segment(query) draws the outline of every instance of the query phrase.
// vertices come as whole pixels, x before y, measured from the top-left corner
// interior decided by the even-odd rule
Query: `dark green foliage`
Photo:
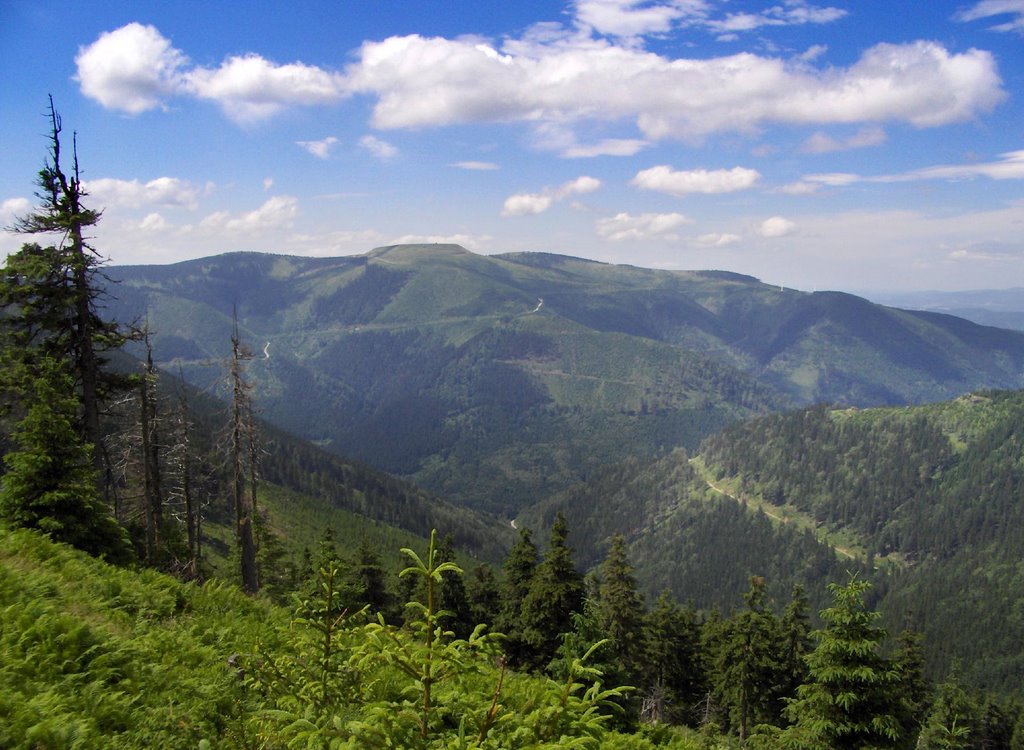
[[[1009,604],[1024,593],[1016,551],[1024,547],[1024,506],[1018,501],[1024,488],[1024,392],[986,392],[966,395],[954,401],[907,409],[835,410],[824,407],[762,418],[730,428],[703,444],[702,455],[722,476],[737,477],[746,492],[775,500],[850,538],[885,575],[878,575],[878,606],[891,624],[910,626],[924,633],[926,670],[932,678],[944,674],[954,657],[960,658],[966,683],[999,689],[1016,688],[1022,664],[1019,644],[1024,637],[1024,621]]]
[[[74,397],[72,381],[63,364],[46,356],[35,360],[32,373],[21,370],[23,381],[21,389],[27,410],[13,432],[14,449],[4,456],[6,472],[0,480],[0,518],[16,526],[41,530],[52,538],[117,563],[126,563],[133,557],[127,533],[113,518],[102,502],[97,487],[91,445],[85,444],[75,429],[78,403]]]
[[[781,682],[780,677],[787,677],[789,665],[779,660],[785,655],[780,648],[782,639],[779,620],[768,609],[764,579],[754,578],[745,599],[746,607],[731,618],[720,622],[713,628],[708,628],[706,639],[711,648],[710,652],[713,696],[720,709],[724,725],[733,728],[742,740],[746,739],[754,726],[761,723],[778,724],[777,692]]]
[[[879,614],[868,608],[864,598],[871,584],[854,578],[845,586],[829,585],[835,604],[821,612],[826,627],[817,633],[818,643],[808,658],[810,680],[799,688],[797,699],[787,707],[786,712],[793,725],[783,733],[783,747],[819,750],[858,750],[862,748],[899,747],[902,728],[898,717],[902,686],[900,672],[879,650],[887,633],[876,625]]]
[[[542,668],[554,658],[560,644],[561,635],[573,629],[573,613],[581,612],[583,604],[583,580],[573,561],[571,549],[568,545],[568,523],[560,513],[556,518],[551,530],[548,548],[543,560],[537,567],[522,605],[522,637],[529,650],[526,661],[533,668]]]
[[[492,627],[497,621],[501,608],[501,594],[498,582],[492,567],[485,563],[481,563],[472,570],[466,585],[466,590],[473,622],[477,624],[486,624]]]
[[[704,657],[701,645],[701,631],[696,612],[691,608],[682,608],[667,592],[662,592],[645,619],[644,632],[648,670],[643,686],[646,696],[651,699],[651,718],[696,726],[700,723],[702,716],[700,709],[707,691]]]
[[[525,640],[522,615],[523,607],[533,581],[538,563],[538,551],[532,540],[532,532],[527,526],[520,530],[516,543],[509,552],[504,562],[504,581],[499,614],[496,624],[497,629],[506,635],[505,652],[510,665],[516,667],[526,664],[528,656],[528,646]]]
[[[609,649],[619,671],[629,684],[636,684],[643,679],[643,668],[646,662],[643,624],[645,615],[644,600],[637,588],[637,583],[630,564],[624,537],[619,533],[613,537],[608,555],[601,567],[598,606],[598,619],[604,635],[610,639]]]

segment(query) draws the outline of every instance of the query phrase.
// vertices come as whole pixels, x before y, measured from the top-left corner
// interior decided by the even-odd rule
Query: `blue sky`
[[[813,2],[801,0],[586,0],[551,2],[300,0],[296,2],[4,2],[0,4],[0,139],[0,224],[32,207],[35,174],[45,157],[47,94],[53,94],[67,131],[75,130],[91,206],[105,209],[93,244],[115,263],[165,263],[240,249],[304,255],[350,255],[397,242],[457,242],[476,252],[545,251],[658,268],[734,270],[790,287],[860,291],[1001,288],[1024,285],[1024,0]],[[14,251],[25,238],[2,232],[0,253]]]

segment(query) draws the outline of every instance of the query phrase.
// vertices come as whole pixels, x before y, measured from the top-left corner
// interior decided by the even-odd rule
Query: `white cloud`
[[[763,237],[768,238],[776,238],[785,236],[794,232],[797,227],[796,223],[781,216],[774,216],[762,222],[757,232]]]
[[[133,114],[164,106],[164,102],[173,96],[186,95],[217,102],[228,116],[239,122],[250,122],[273,115],[286,106],[334,103],[344,98],[347,94],[344,75],[296,62],[281,66],[255,54],[228,57],[218,68],[190,67],[188,58],[154,27],[131,23],[112,31],[103,33],[94,43],[80,49],[76,58],[77,76],[83,94],[109,108]]]
[[[701,0],[678,1],[667,3],[648,3],[643,0],[577,0],[575,6],[577,23],[590,28],[601,34],[624,37],[632,37],[669,31],[676,22],[689,17],[700,18],[710,9],[708,3]]]
[[[737,243],[743,238],[739,235],[728,233],[706,233],[697,237],[697,243],[704,246],[713,247],[723,247]]]
[[[270,190],[274,186],[274,181],[272,177],[265,177],[262,184],[265,192]]]
[[[584,145],[578,144],[567,147],[563,151],[561,155],[567,158],[588,158],[600,156],[632,156],[650,145],[648,141],[637,139],[604,139],[596,143]]]
[[[876,126],[869,126],[860,129],[854,134],[845,138],[835,138],[824,133],[818,132],[809,137],[800,148],[807,153],[825,153],[842,151],[879,145],[885,142],[887,137],[884,129]]]
[[[599,219],[595,229],[601,237],[613,241],[656,239],[675,240],[679,238],[675,230],[687,224],[692,224],[693,220],[680,213],[646,213],[635,216],[624,212],[611,217]]]
[[[589,193],[599,189],[602,184],[600,180],[589,176],[582,176],[574,180],[567,182],[556,188],[545,188],[541,193],[523,193],[512,195],[505,200],[502,211],[502,216],[510,217],[544,213],[555,201],[560,201],[572,195]]]
[[[549,209],[553,202],[552,196],[543,194],[515,194],[505,199],[501,214],[506,217],[519,216],[543,213]]]
[[[368,151],[375,157],[381,160],[386,161],[395,157],[398,153],[398,149],[389,143],[372,135],[364,135],[359,141],[360,147]]]
[[[77,79],[84,95],[97,101],[105,107],[136,115],[159,106],[165,98],[180,92],[184,86],[182,69],[188,62],[186,55],[172,47],[170,42],[154,27],[133,22],[114,31],[102,33],[90,46],[80,48],[76,57]]]
[[[450,166],[457,168],[474,171],[487,171],[499,169],[499,166],[495,163],[483,161],[462,161],[453,163]]]
[[[661,165],[638,172],[632,180],[631,184],[642,189],[662,192],[681,197],[693,193],[715,194],[733,192],[751,188],[758,182],[761,176],[757,170],[738,167],[728,170],[708,170],[702,169],[683,171],[677,171],[666,165]]]
[[[648,33],[670,16],[679,22],[701,23],[701,4],[692,2],[654,3],[585,0],[576,6],[580,18],[592,13],[590,26],[572,31],[551,23],[504,42],[497,48],[478,39],[405,36],[364,43],[343,73],[298,62],[281,65],[254,54],[230,57],[213,69],[194,65],[153,27],[131,24],[104,35],[78,53],[78,77],[84,94],[107,107],[136,114],[162,105],[172,96],[189,96],[217,102],[238,123],[267,117],[287,107],[333,104],[358,92],[374,97],[372,123],[377,128],[411,128],[485,122],[525,122],[570,128],[583,121],[633,122],[642,139],[611,139],[593,146],[569,144],[580,152],[622,153],[642,143],[669,138],[695,140],[720,132],[750,133],[769,123],[830,124],[905,122],[922,128],[970,120],[1006,99],[993,54],[975,48],[956,54],[932,41],[876,45],[847,68],[833,67],[799,55],[791,60],[746,53],[712,58],[667,57],[618,38],[617,33]],[[828,22],[844,12],[792,0],[749,18],[739,13],[722,21],[723,27]],[[606,29],[613,39],[594,36],[592,28]]]
[[[255,210],[233,215],[225,211],[217,212],[209,215],[200,222],[200,228],[209,231],[223,230],[229,233],[248,233],[290,226],[298,214],[298,200],[290,196],[275,196],[270,198]]]
[[[197,208],[199,196],[214,189],[212,184],[201,186],[186,180],[170,177],[160,177],[145,183],[137,179],[127,180],[112,178],[103,178],[85,181],[83,187],[93,201],[104,208],[134,208],[153,205],[188,208],[193,210]]]
[[[820,7],[811,5],[801,0],[790,0],[783,5],[775,5],[758,13],[745,12],[728,14],[724,20],[708,20],[704,23],[710,30],[731,36],[738,32],[750,31],[767,26],[783,26],[830,23],[842,19],[847,15],[847,11],[833,7]]]
[[[345,95],[344,77],[339,74],[300,63],[278,65],[254,54],[230,57],[216,69],[196,68],[190,71],[185,78],[186,89],[196,97],[216,101],[230,118],[241,123],[259,120],[274,115],[287,106],[328,104],[340,101]]]
[[[12,224],[16,219],[29,213],[32,209],[32,205],[28,199],[21,197],[5,199],[0,205],[0,228],[6,227]]]
[[[160,232],[167,231],[170,227],[169,223],[158,213],[154,212],[146,215],[138,225],[139,229],[146,232]]]
[[[1010,20],[990,27],[991,30],[1003,32],[1015,32],[1024,36],[1024,0],[982,0],[970,8],[960,11],[953,17],[957,20],[967,22],[999,15],[1010,15]]]
[[[339,140],[334,136],[328,136],[322,140],[312,141],[296,141],[296,144],[304,149],[309,153],[314,156],[321,159],[325,159],[329,158],[332,148]]]
[[[582,120],[633,120],[646,139],[696,139],[718,132],[749,132],[770,122],[835,124],[904,121],[922,128],[966,120],[992,108],[1005,98],[992,54],[974,49],[955,55],[936,43],[882,44],[869,49],[850,68],[814,67],[805,61],[793,62],[746,53],[709,59],[674,59],[593,39],[561,38],[548,42],[507,41],[501,52],[476,41],[406,36],[363,44],[358,61],[349,68],[353,89],[377,97],[372,120],[379,128],[411,128],[473,122],[528,121],[532,123],[557,123],[563,128]]]
[[[800,181],[784,187],[781,191],[793,194],[804,194],[814,192],[822,186],[835,187],[842,187],[858,183],[892,183],[937,180],[955,181],[983,177],[996,180],[1024,179],[1024,150],[1002,153],[999,160],[958,165],[940,165],[899,173],[884,175],[866,176],[850,173],[835,173],[809,174],[802,177]]]

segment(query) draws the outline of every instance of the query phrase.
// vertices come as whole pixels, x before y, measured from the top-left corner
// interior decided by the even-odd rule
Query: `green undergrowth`
[[[616,699],[630,689],[604,685],[587,652],[568,659],[561,674],[546,678],[507,671],[501,658],[501,636],[480,627],[465,641],[441,630],[433,594],[443,572],[455,565],[437,561],[432,542],[422,557],[407,549],[405,575],[419,580],[425,601],[409,605],[405,626],[389,625],[365,612],[353,613],[338,607],[337,568],[320,569],[313,586],[288,609],[245,596],[232,585],[213,581],[202,585],[182,583],[160,573],[114,567],[30,531],[0,529],[0,748],[211,748],[215,747],[410,748],[679,748],[729,747],[695,733],[666,727],[646,728],[635,734],[612,731]]]
[[[233,736],[240,718],[241,684],[230,660],[285,621],[280,611],[248,598],[233,587],[212,582],[205,585],[183,584],[159,573],[115,568],[29,531],[11,531],[0,527],[0,748],[195,747],[203,738]]]

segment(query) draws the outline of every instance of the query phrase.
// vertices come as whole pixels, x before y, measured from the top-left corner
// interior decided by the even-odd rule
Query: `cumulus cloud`
[[[322,140],[310,141],[296,141],[296,144],[312,155],[321,159],[325,159],[329,158],[332,148],[339,140],[334,136],[328,136]]]
[[[680,213],[646,213],[634,216],[628,213],[623,212],[597,221],[596,230],[601,237],[613,241],[654,239],[671,240],[680,239],[674,231],[687,224],[692,224],[693,220]]]
[[[280,65],[255,54],[228,57],[218,68],[190,66],[190,60],[153,26],[131,23],[112,31],[103,33],[96,41],[80,49],[76,57],[77,75],[83,94],[106,107],[135,115],[165,105],[166,100],[174,96],[185,95],[217,102],[228,116],[239,122],[249,122],[271,116],[287,106],[335,103],[347,95],[343,74],[296,62]]]
[[[83,94],[97,101],[105,107],[135,115],[161,105],[164,99],[182,91],[185,87],[183,68],[189,63],[187,57],[177,49],[154,27],[133,22],[114,31],[102,33],[96,41],[86,47],[80,48],[76,57],[77,75]]]
[[[1009,20],[991,27],[991,30],[1002,32],[1015,32],[1024,36],[1024,0],[982,0],[971,7],[955,14],[954,18],[960,21],[967,22],[989,17],[1005,15],[1009,16]]]
[[[843,151],[879,145],[885,142],[887,137],[884,129],[876,126],[870,126],[861,129],[851,136],[844,138],[835,138],[824,133],[818,132],[809,137],[800,148],[807,153],[825,153]]]
[[[577,0],[575,6],[577,23],[601,34],[623,37],[633,37],[670,31],[674,24],[685,19],[699,19],[704,17],[710,9],[710,5],[702,0],[688,0],[665,3],[649,3],[642,0]]]
[[[85,181],[83,187],[93,200],[105,208],[134,208],[153,205],[187,208],[193,210],[198,207],[198,199],[202,194],[210,192],[213,188],[212,184],[201,186],[186,180],[170,177],[160,177],[145,183],[137,179],[127,180],[112,178],[103,178]]]
[[[572,195],[589,193],[599,189],[602,183],[598,179],[588,176],[582,176],[574,180],[567,182],[556,188],[546,188],[539,193],[523,193],[512,195],[505,200],[502,211],[502,216],[511,217],[543,213],[549,209],[554,202],[562,200]]]
[[[21,197],[16,197],[4,200],[0,205],[0,228],[5,228],[12,224],[16,219],[29,213],[32,209],[32,205],[28,199]]]
[[[398,149],[389,143],[370,134],[362,136],[359,141],[359,146],[367,151],[380,160],[386,161],[395,157],[398,153]]]
[[[138,224],[138,228],[145,232],[162,232],[166,231],[170,228],[170,224],[166,220],[161,214],[154,212],[146,215]]]
[[[290,226],[298,214],[298,200],[290,196],[275,196],[270,198],[258,208],[252,211],[233,214],[223,211],[211,214],[200,222],[200,228],[210,231],[224,230],[230,233],[249,233]]]
[[[135,114],[164,104],[172,96],[189,96],[217,102],[235,121],[248,122],[272,115],[285,107],[331,104],[358,93],[374,98],[372,124],[379,129],[412,128],[486,122],[556,123],[567,129],[580,122],[633,122],[643,139],[611,139],[578,152],[621,153],[644,142],[672,138],[692,141],[719,132],[749,133],[769,123],[828,124],[904,122],[923,128],[969,120],[1006,99],[993,54],[975,48],[957,54],[932,41],[876,45],[848,67],[815,66],[815,60],[799,56],[790,60],[747,53],[709,58],[668,57],[618,39],[594,36],[593,31],[650,33],[666,16],[698,18],[696,3],[593,2],[579,3],[578,16],[591,18],[588,28],[572,31],[552,24],[495,46],[479,39],[405,36],[364,43],[342,73],[298,62],[281,65],[254,54],[230,57],[216,67],[195,66],[153,27],[132,24],[106,34],[78,53],[78,77],[83,93],[107,107]],[[792,0],[752,18],[739,13],[721,22],[723,29],[764,24],[819,23],[834,19],[843,12]]]
[[[763,237],[768,238],[776,238],[785,236],[794,232],[797,227],[796,223],[781,216],[774,216],[762,222],[757,232]]]
[[[631,184],[642,189],[662,192],[681,197],[694,193],[715,194],[733,192],[753,187],[759,180],[761,176],[757,170],[738,167],[728,170],[708,170],[702,169],[682,171],[677,171],[666,165],[660,165],[638,172],[632,180]]]

